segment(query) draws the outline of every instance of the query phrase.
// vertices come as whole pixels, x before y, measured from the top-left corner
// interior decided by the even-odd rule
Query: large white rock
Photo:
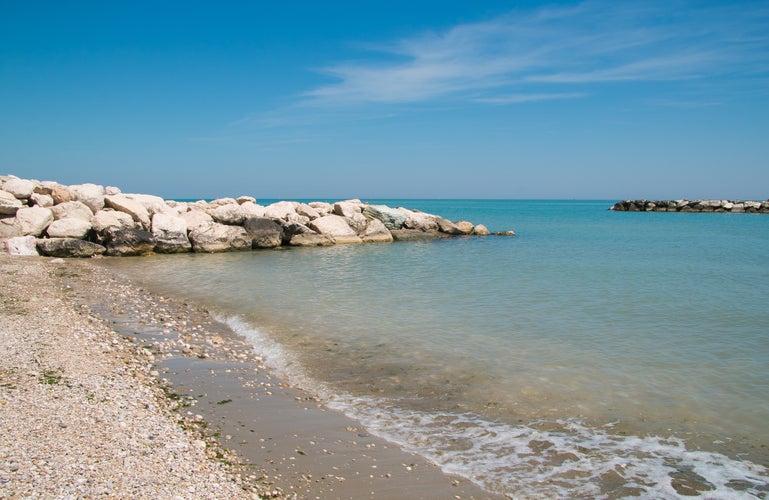
[[[299,204],[296,209],[296,213],[302,216],[304,216],[311,220],[317,219],[322,215],[315,209],[311,206],[307,204]]]
[[[414,229],[427,232],[428,231],[437,231],[439,228],[437,221],[440,217],[431,214],[415,211],[400,207],[396,208],[407,217],[403,226],[408,229]]]
[[[351,200],[340,201],[333,204],[333,213],[347,218],[353,218],[357,214],[361,214],[363,204],[360,200],[355,199]]]
[[[296,208],[300,203],[287,201],[281,201],[269,205],[265,207],[265,212],[264,216],[269,218],[276,219],[288,220],[290,215],[297,215]]]
[[[256,204],[256,200],[254,197],[248,196],[240,196],[236,198],[236,202],[241,205],[247,202],[251,203]]]
[[[217,222],[229,225],[241,225],[244,221],[246,217],[241,205],[234,203],[221,205],[213,209],[208,211],[209,215]]]
[[[5,217],[0,217],[0,239],[16,237],[23,236],[23,232],[20,224],[18,220],[15,216],[7,216]]]
[[[139,223],[143,229],[148,230],[151,226],[151,221],[147,209],[140,202],[130,199],[122,194],[105,196],[105,202],[107,206],[114,209],[125,213],[131,216],[133,220]]]
[[[34,191],[35,185],[33,181],[25,179],[13,178],[6,181],[3,185],[3,190],[12,194],[16,199],[28,199]]]
[[[208,208],[214,208],[225,205],[234,204],[238,204],[237,200],[233,198],[229,197],[219,198],[212,201],[208,203]]]
[[[252,239],[243,227],[227,225],[212,222],[206,225],[201,225],[191,230],[189,236],[192,246],[194,252],[222,252],[240,250],[250,250],[252,247]]]
[[[333,213],[333,205],[327,202],[316,201],[307,204],[318,212],[319,216],[329,215],[329,214]]]
[[[56,205],[50,208],[55,220],[72,217],[76,217],[86,221],[91,221],[94,214],[88,206],[79,201],[71,201]]]
[[[51,209],[40,207],[26,207],[18,210],[16,214],[17,219],[24,235],[40,236],[45,230],[54,220]]]
[[[473,233],[474,228],[474,224],[468,221],[457,221],[459,222],[455,222],[455,226],[460,230],[462,234],[469,235]]]
[[[155,251],[163,253],[168,253],[185,252],[191,250],[191,244],[188,238],[187,229],[187,222],[183,217],[160,213],[156,213],[152,218],[152,233],[156,241]]]
[[[49,237],[56,238],[68,238],[85,239],[87,233],[91,230],[92,226],[91,222],[77,217],[67,217],[61,219],[55,220],[49,225],[46,231]]]
[[[362,240],[367,243],[384,243],[393,241],[393,235],[381,221],[377,219],[372,219],[368,222],[367,226],[361,235]]]
[[[337,215],[329,215],[321,217],[309,222],[308,226],[315,231],[332,239],[336,244],[359,243],[363,241],[352,228],[344,217]]]
[[[214,222],[212,217],[205,212],[201,210],[194,208],[180,215],[187,222],[188,231],[191,231],[201,226],[206,226],[209,224]]]
[[[21,236],[19,237],[15,237],[4,240],[6,249],[10,255],[25,256],[35,256],[39,255],[36,242],[38,240],[33,236]]]
[[[125,194],[124,196],[130,200],[137,202],[145,208],[150,217],[157,213],[166,213],[170,212],[170,209],[163,198],[157,196],[145,194]]]
[[[252,217],[261,218],[265,217],[265,207],[250,201],[245,201],[240,205],[243,212],[247,217]]]
[[[14,215],[19,209],[23,207],[22,202],[18,199],[11,193],[7,192],[3,190],[0,190],[0,215]]]
[[[30,201],[36,206],[45,207],[52,207],[54,204],[54,200],[50,195],[37,193],[33,193],[30,197]]]
[[[90,183],[86,183],[87,184],[73,185],[69,186],[69,191],[74,199],[82,202],[88,206],[93,212],[100,210],[105,206],[105,190],[103,186]]]
[[[132,217],[126,213],[110,209],[106,209],[98,212],[93,216],[92,220],[93,228],[96,232],[101,233],[110,228],[114,228],[127,229],[135,227],[135,223]]]

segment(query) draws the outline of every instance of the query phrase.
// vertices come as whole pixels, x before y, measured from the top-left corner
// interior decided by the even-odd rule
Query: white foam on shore
[[[232,317],[218,318],[252,342],[257,352],[265,358],[265,365],[293,385],[312,392],[329,407],[359,421],[371,433],[395,443],[407,451],[421,455],[439,465],[444,472],[464,477],[486,489],[520,498],[619,498],[631,496],[645,498],[681,498],[681,493],[674,488],[674,482],[688,486],[687,497],[712,499],[752,499],[769,497],[769,468],[750,462],[733,459],[718,453],[688,450],[683,440],[672,438],[613,435],[610,429],[590,427],[574,419],[513,425],[485,420],[478,415],[404,410],[391,401],[383,398],[361,398],[331,391],[327,386],[308,376],[298,361],[279,344],[240,318]]]

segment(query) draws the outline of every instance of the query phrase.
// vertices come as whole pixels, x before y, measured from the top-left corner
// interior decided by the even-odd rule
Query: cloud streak
[[[349,105],[371,103],[413,103],[443,100],[506,104],[553,99],[572,99],[595,93],[594,86],[626,82],[661,82],[718,79],[727,75],[765,76],[769,71],[769,10],[760,3],[711,6],[689,2],[645,2],[635,5],[624,2],[590,1],[568,8],[546,8],[533,11],[515,11],[488,21],[458,25],[440,32],[428,33],[383,44],[366,46],[366,60],[355,62],[340,62],[321,69],[332,81],[306,92],[302,97],[305,105]]]

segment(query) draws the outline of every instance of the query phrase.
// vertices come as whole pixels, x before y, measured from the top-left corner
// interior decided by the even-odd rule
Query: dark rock
[[[282,226],[270,219],[264,218],[251,217],[245,220],[243,227],[252,239],[252,248],[275,248],[282,244],[284,236],[284,231]]]
[[[289,223],[284,226],[283,244],[291,246],[327,246],[335,244],[332,239],[324,235],[318,233],[306,226],[300,223]]]
[[[37,239],[37,247],[42,255],[54,257],[89,257],[105,253],[106,249],[104,246],[91,242],[83,240],[71,238],[50,238],[46,239]]]
[[[126,256],[145,255],[153,252],[156,242],[152,233],[148,231],[131,228],[122,228],[110,227],[103,232],[104,244],[107,250],[105,254],[111,256]]]

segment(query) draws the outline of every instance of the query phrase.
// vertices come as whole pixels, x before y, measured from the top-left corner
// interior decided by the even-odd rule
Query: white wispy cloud
[[[590,85],[613,83],[715,79],[727,74],[765,76],[769,70],[769,10],[761,3],[739,2],[717,6],[683,1],[630,3],[602,1],[585,2],[569,8],[554,7],[530,11],[517,10],[488,21],[458,25],[440,32],[428,33],[379,45],[367,45],[363,60],[335,63],[320,70],[333,81],[303,94],[303,105],[341,105],[361,103],[409,103],[448,99],[497,104],[507,104],[550,99],[573,99],[594,93]]]

